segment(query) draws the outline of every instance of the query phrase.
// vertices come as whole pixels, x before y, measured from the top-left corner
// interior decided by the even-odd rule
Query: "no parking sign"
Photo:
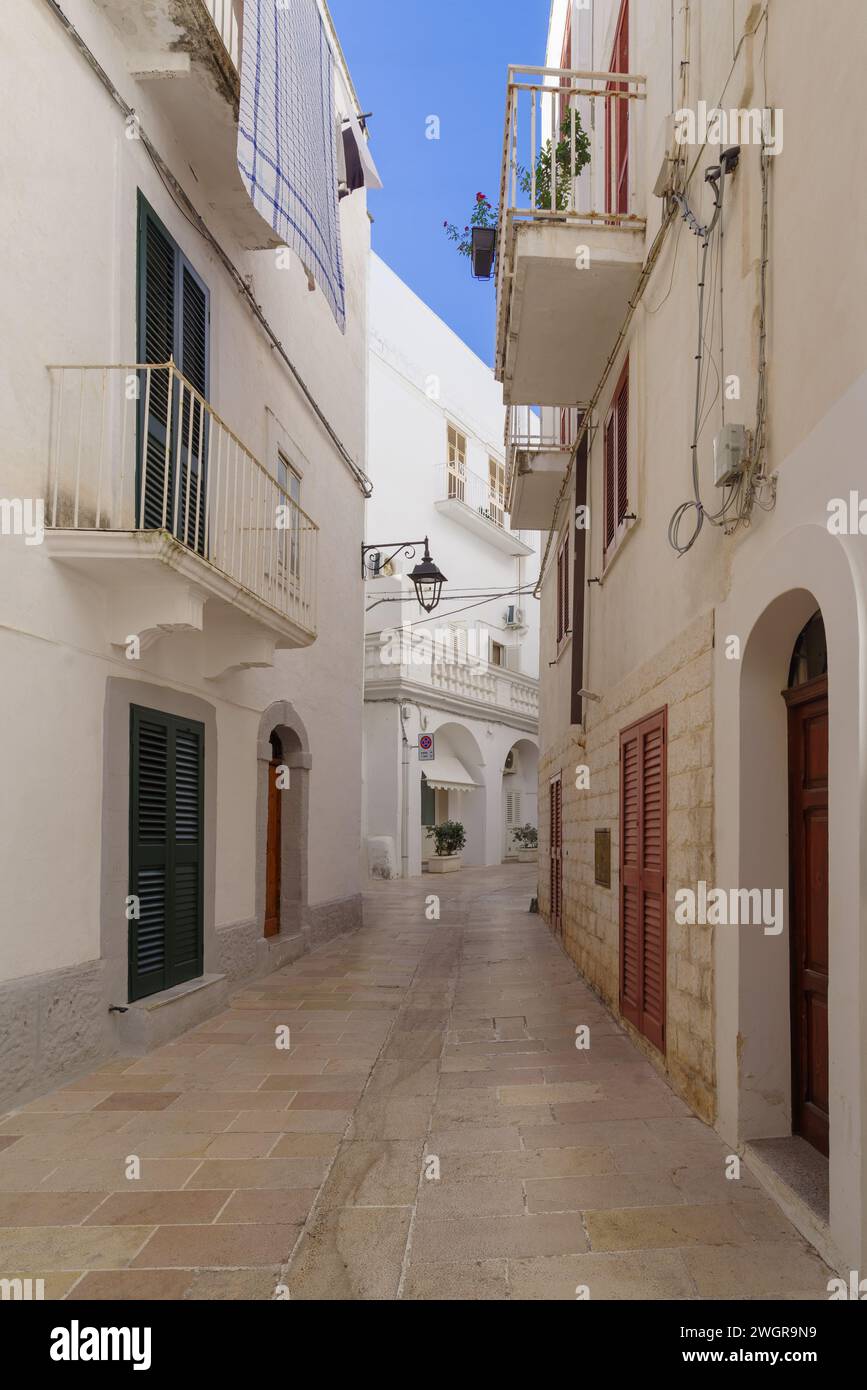
[[[419,739],[418,752],[419,761],[428,761],[434,759],[434,737],[430,734],[422,734]]]

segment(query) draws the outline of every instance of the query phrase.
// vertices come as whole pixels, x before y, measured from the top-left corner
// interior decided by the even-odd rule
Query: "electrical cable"
[[[372,481],[353,459],[320,407],[286,351],[256,300],[248,283],[198,212],[191,200],[144,130],[134,109],[128,105],[91,49],[59,5],[58,0],[44,0],[127,121],[133,119],[138,138],[179,210],[190,224],[208,243],[227,271],[269,340],[272,348],[282,360],[365,497],[371,497],[373,490]]]

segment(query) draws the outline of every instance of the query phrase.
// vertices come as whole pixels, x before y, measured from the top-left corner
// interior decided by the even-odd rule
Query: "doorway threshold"
[[[844,1264],[832,1241],[829,1223],[829,1171],[828,1160],[800,1136],[791,1135],[786,1137],[752,1140],[745,1145],[744,1158],[753,1174],[799,1231],[834,1269],[841,1270]]]

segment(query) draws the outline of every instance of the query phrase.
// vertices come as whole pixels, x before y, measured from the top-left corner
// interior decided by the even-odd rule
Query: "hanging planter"
[[[471,237],[471,259],[473,278],[485,280],[491,279],[496,253],[496,227],[473,227]]]
[[[453,224],[444,222],[446,234],[450,240],[454,241],[460,254],[470,259],[473,277],[480,280],[491,280],[496,254],[498,211],[481,191],[476,196],[469,223],[462,230]]]

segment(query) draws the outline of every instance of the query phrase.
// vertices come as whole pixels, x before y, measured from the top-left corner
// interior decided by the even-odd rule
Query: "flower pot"
[[[473,278],[487,280],[491,278],[496,252],[496,228],[473,227],[472,232],[472,249],[471,256]]]
[[[532,848],[530,849],[519,849],[517,852],[517,858],[518,862],[525,863],[535,862],[538,857],[538,849]]]
[[[431,855],[427,865],[427,871],[431,873],[447,873],[459,870],[462,866],[462,856],[460,853],[444,856]]]

